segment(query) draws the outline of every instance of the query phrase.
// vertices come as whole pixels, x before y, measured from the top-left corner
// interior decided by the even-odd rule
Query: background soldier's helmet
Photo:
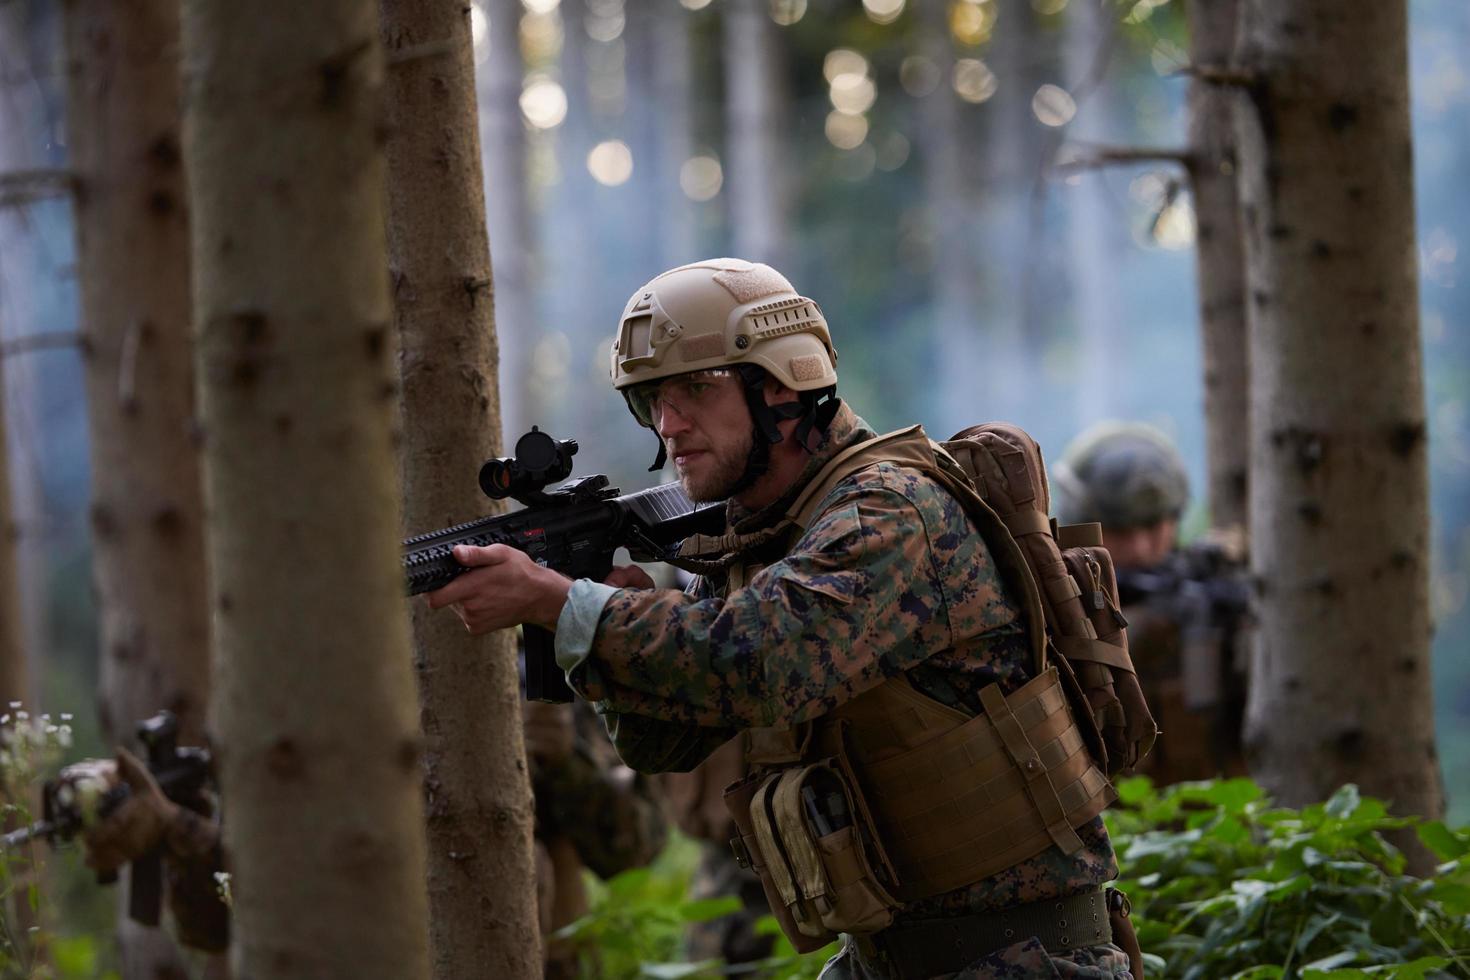
[[[785,277],[767,265],[723,257],[686,265],[661,274],[633,294],[625,307],[612,352],[611,368],[614,387],[621,391],[637,384],[694,371],[745,365],[759,366],[793,391],[811,391],[834,387],[836,354],[824,316],[815,302],[799,295]]]
[[[1050,480],[1056,516],[1064,524],[1099,521],[1113,528],[1147,527],[1168,519],[1178,519],[1189,502],[1189,483],[1183,460],[1171,441],[1160,430],[1146,424],[1109,422],[1090,428],[1066,448],[1061,461],[1050,469]]]

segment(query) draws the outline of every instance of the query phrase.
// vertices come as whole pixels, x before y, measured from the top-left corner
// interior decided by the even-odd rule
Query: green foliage
[[[591,902],[588,914],[557,933],[558,938],[569,938],[586,945],[581,972],[587,977],[649,978],[653,980],[704,980],[727,975],[755,975],[765,980],[813,980],[836,946],[805,956],[797,954],[770,915],[758,922],[757,931],[777,938],[773,957],[757,965],[728,968],[719,960],[688,963],[682,960],[683,934],[690,923],[707,921],[741,909],[739,897],[687,900],[688,885],[699,859],[699,844],[676,834],[653,866],[627,871],[604,883],[588,876]]]
[[[1247,779],[1183,784],[1157,792],[1145,777],[1120,782],[1120,806],[1108,815],[1142,948],[1150,953],[1151,977],[1325,980],[1345,976],[1404,978],[1470,976],[1470,831],[1387,816],[1386,806],[1346,785],[1325,803],[1296,810],[1272,807],[1259,787]],[[1444,862],[1431,880],[1404,875],[1404,856],[1384,838],[1385,833],[1413,826],[1423,843]]]

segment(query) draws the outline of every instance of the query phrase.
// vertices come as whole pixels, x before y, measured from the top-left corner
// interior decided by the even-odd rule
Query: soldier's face
[[[738,377],[732,375],[700,380],[708,386],[695,398],[670,398],[655,401],[653,424],[664,444],[686,494],[695,502],[725,500],[743,472],[752,446],[752,421]]]

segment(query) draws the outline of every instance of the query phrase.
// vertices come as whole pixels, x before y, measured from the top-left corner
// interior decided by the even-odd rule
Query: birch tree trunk
[[[784,269],[789,259],[787,217],[789,198],[783,148],[785,143],[783,66],[775,22],[770,18],[768,0],[727,0],[723,22],[727,136],[728,218],[731,230],[733,255]]]
[[[1345,781],[1392,802],[1394,812],[1437,817],[1444,810],[1431,712],[1427,452],[1418,311],[1411,138],[1408,98],[1406,4],[1401,0],[1348,7],[1332,0],[1248,0],[1243,12],[1241,64],[1254,80],[1251,104],[1240,116],[1239,149],[1250,305],[1252,566],[1259,592],[1259,645],[1252,663],[1247,746],[1254,774],[1288,805],[1320,800]]]
[[[1246,289],[1244,247],[1241,234],[1232,112],[1234,93],[1196,77],[1191,82],[1188,95],[1189,172],[1197,220],[1196,254],[1204,375],[1204,409],[1207,444],[1207,490],[1212,528],[1223,529],[1246,526],[1249,461],[1248,398],[1249,367],[1245,302]],[[1189,0],[1187,6],[1192,64],[1223,69],[1233,61],[1239,6],[1237,0]]]
[[[186,153],[191,183],[195,299],[218,668],[214,705],[226,812],[224,841],[233,861],[234,971],[243,980],[338,976],[378,980],[424,980],[428,969],[421,757],[399,548],[401,526],[395,465],[398,403],[384,226],[383,61],[375,0],[255,0],[185,0],[184,15]]]
[[[402,459],[407,534],[461,523],[490,509],[474,477],[484,459],[500,454],[500,420],[491,260],[486,232],[469,8],[430,0],[382,0],[383,32],[393,63],[388,77],[388,234],[404,394],[405,447]],[[469,976],[539,977],[543,967],[538,945],[532,841],[534,812],[524,755],[514,634],[508,630],[485,637],[469,637],[454,616],[417,602],[411,608],[426,754],[431,948],[435,976],[448,980]]]

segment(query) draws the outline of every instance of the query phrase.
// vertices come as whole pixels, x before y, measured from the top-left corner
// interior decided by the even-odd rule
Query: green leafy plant
[[[1148,952],[1152,976],[1198,980],[1229,977],[1244,980],[1313,980],[1362,975],[1392,978],[1470,976],[1470,830],[1453,830],[1443,824],[1389,817],[1383,804],[1346,785],[1325,803],[1296,810],[1272,807],[1262,790],[1248,779],[1183,784],[1157,792],[1146,778],[1120,782],[1120,806],[1108,813],[1141,946]],[[1411,827],[1442,862],[1432,879],[1404,875],[1404,856],[1384,838],[1385,833]]]

